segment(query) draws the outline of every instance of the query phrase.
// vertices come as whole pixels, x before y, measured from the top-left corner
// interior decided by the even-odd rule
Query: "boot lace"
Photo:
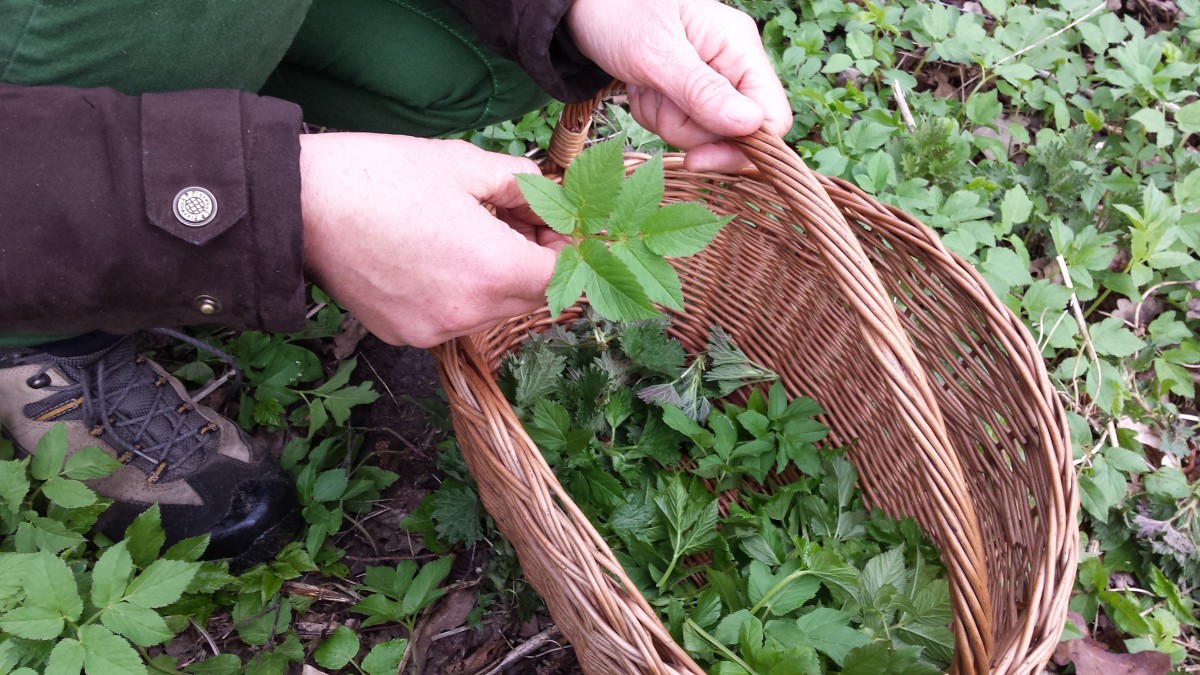
[[[137,354],[134,337],[126,337],[97,357],[58,357],[42,352],[31,354],[19,360],[42,363],[41,367],[30,380],[46,376],[47,371],[56,367],[75,383],[61,386],[48,385],[43,388],[65,399],[82,398],[82,417],[92,427],[90,433],[95,436],[105,434],[105,440],[121,453],[117,458],[124,463],[135,461],[146,471],[150,482],[159,481],[171,469],[179,470],[193,464],[219,442],[219,427],[194,410],[194,397],[181,398],[165,377],[152,368],[145,357]],[[166,335],[218,357],[229,366],[234,374],[235,388],[240,382],[240,372],[233,357],[200,340],[171,329],[157,328],[148,332]]]

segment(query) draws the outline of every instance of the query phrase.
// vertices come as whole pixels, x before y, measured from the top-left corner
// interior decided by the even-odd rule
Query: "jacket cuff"
[[[98,329],[123,334],[147,327],[218,323],[237,329],[296,330],[303,328],[305,305],[299,163],[300,109],[289,103],[234,91],[206,90],[128,97],[111,90],[0,85],[0,153],[13,165],[0,179],[0,289],[0,333],[72,334]]]
[[[518,60],[540,87],[556,99],[566,103],[585,102],[614,79],[579,51],[570,35],[564,20],[565,15],[571,4],[567,1],[558,3],[553,12],[538,11],[540,7],[523,15],[520,34],[526,37],[518,42]]]
[[[145,213],[150,224],[175,238],[178,257],[203,266],[173,279],[174,288],[179,289],[175,307],[167,310],[168,324],[220,323],[234,328],[288,331],[303,329],[305,304],[302,271],[299,157],[300,110],[292,104],[233,90],[201,90],[143,95],[141,132]],[[180,119],[197,119],[195,124],[180,124]]]

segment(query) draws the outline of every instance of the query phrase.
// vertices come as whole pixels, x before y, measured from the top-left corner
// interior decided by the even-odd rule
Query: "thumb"
[[[684,111],[695,122],[710,132],[721,136],[732,137],[747,135],[758,129],[764,123],[765,113],[761,106],[739,92],[728,79],[720,74],[695,55],[690,45],[686,45],[687,49],[678,51],[688,55],[656,72],[654,85]]]

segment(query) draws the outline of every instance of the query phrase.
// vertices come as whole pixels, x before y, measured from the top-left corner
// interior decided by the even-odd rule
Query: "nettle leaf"
[[[588,147],[568,167],[563,178],[563,186],[566,196],[576,208],[584,233],[593,234],[603,230],[610,213],[616,208],[625,180],[623,149],[624,134],[611,139]]]
[[[587,290],[588,299],[600,314],[612,320],[631,321],[658,317],[659,313],[651,303],[637,278],[625,263],[611,253],[602,242],[595,240],[586,240],[578,244],[582,261],[591,271],[594,278]]]
[[[680,279],[672,266],[660,256],[650,251],[643,241],[635,239],[613,243],[610,251],[629,268],[640,283],[650,301],[675,310],[683,311],[683,297]]]
[[[609,234],[613,236],[629,236],[638,234],[641,230],[643,221],[658,209],[664,194],[664,175],[661,155],[655,155],[638,167],[626,181],[609,220]]]
[[[563,187],[554,181],[538,174],[517,174],[515,177],[522,194],[534,212],[552,229],[561,234],[570,235],[574,233],[578,222],[578,209],[568,197]]]
[[[661,256],[685,257],[697,253],[710,243],[724,225],[732,220],[732,216],[718,217],[701,204],[686,202],[678,202],[666,206],[658,210],[642,223],[642,235],[648,249]]]

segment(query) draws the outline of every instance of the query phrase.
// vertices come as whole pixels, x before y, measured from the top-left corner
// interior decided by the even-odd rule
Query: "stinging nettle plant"
[[[539,174],[518,174],[518,184],[534,212],[552,229],[571,238],[571,244],[561,250],[546,296],[553,317],[575,303],[585,291],[591,304],[604,316],[616,321],[634,321],[661,316],[654,304],[676,310],[684,309],[680,279],[665,257],[685,257],[700,252],[733,216],[718,217],[700,203],[680,202],[660,207],[664,194],[664,176],[661,156],[654,156],[626,178],[623,156],[623,133],[584,150],[565,172],[561,185]]]

